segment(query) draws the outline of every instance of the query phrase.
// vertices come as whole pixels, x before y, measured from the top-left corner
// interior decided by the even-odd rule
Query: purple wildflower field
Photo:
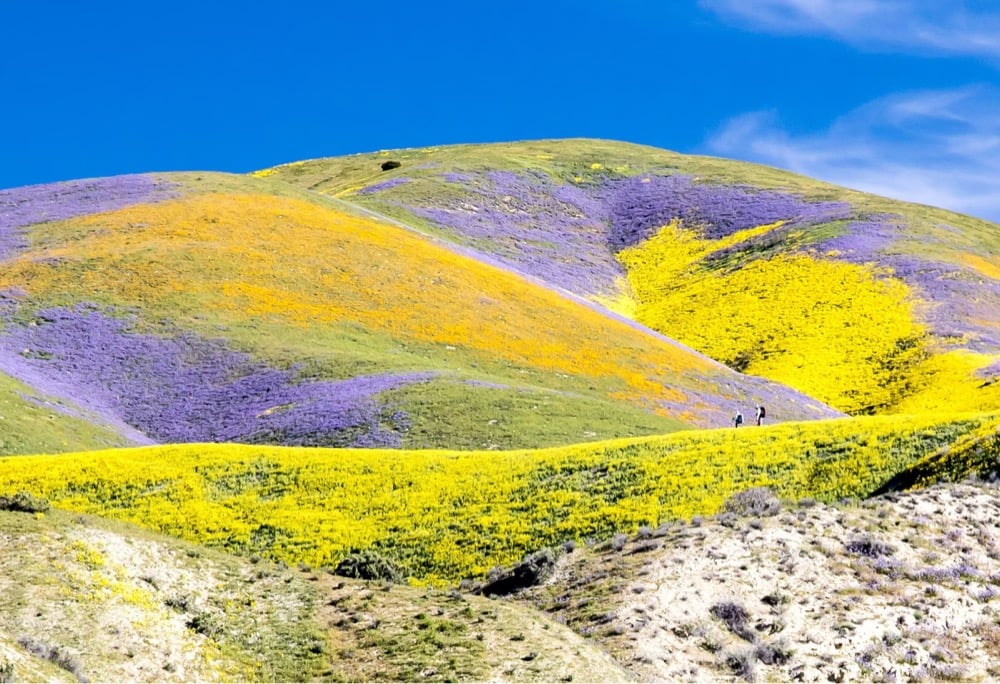
[[[1000,381],[1000,360],[999,360],[977,371],[977,376],[989,381]]]
[[[700,183],[685,175],[647,176],[608,180],[594,192],[606,209],[610,231],[608,242],[615,252],[648,239],[662,226],[675,219],[680,219],[689,227],[699,229],[705,238],[718,239],[742,230],[781,221],[793,226],[801,226],[847,218],[852,214],[851,206],[844,202],[814,202],[786,193],[740,186]]]
[[[864,219],[850,222],[845,228],[843,234],[818,244],[819,249],[826,252],[834,251],[839,253],[838,258],[854,263],[863,263],[881,260],[883,252],[889,249],[891,245],[905,235],[905,225],[900,217],[889,215],[875,215]]]
[[[372,194],[410,182],[410,178],[406,177],[397,177],[370,185],[358,190],[358,194],[364,195],[368,194]]]
[[[111,424],[127,424],[154,442],[234,442],[313,446],[396,447],[407,424],[407,415],[379,404],[377,394],[407,384],[429,380],[434,374],[361,376],[341,381],[316,380],[296,382],[295,372],[264,367],[243,353],[228,349],[223,342],[184,334],[171,338],[131,333],[128,321],[109,317],[95,307],[80,305],[72,309],[56,308],[39,312],[34,325],[8,327],[0,337],[0,369],[46,394],[75,402],[105,418]]]
[[[458,232],[476,246],[489,243],[488,251],[504,265],[577,293],[586,294],[601,294],[613,292],[616,278],[621,274],[620,267],[606,247],[605,213],[601,204],[581,188],[557,184],[542,174],[519,174],[502,170],[479,174],[445,173],[447,182],[463,185],[468,197],[444,207],[405,207],[416,215]]]
[[[997,353],[1000,349],[1000,317],[1000,281],[982,279],[976,274],[951,264],[894,254],[884,258],[883,263],[891,268],[896,276],[906,281],[927,303],[923,317],[937,337],[957,340],[957,346],[981,353]],[[993,321],[992,327],[981,322]]]
[[[445,173],[444,181],[462,186],[468,195],[445,206],[406,206],[412,213],[459,233],[475,247],[488,242],[488,250],[505,265],[581,295],[614,293],[616,280],[623,274],[613,254],[652,236],[662,226],[678,218],[715,240],[736,231],[783,220],[795,226],[847,218],[851,212],[850,204],[838,202],[811,202],[789,194],[742,187],[696,183],[690,176],[678,175],[606,179],[598,185],[560,184],[543,174],[495,171],[482,173]]]
[[[20,229],[35,224],[68,219],[89,214],[116,210],[132,204],[160,201],[177,196],[175,185],[144,174],[131,174],[112,177],[27,186],[8,190],[0,190],[0,260],[7,259],[26,247],[23,234]]]

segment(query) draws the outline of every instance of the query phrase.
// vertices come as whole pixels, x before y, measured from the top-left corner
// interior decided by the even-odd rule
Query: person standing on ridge
[[[743,417],[742,412],[738,410],[733,419],[734,427],[739,428],[743,423]]]
[[[766,409],[761,405],[757,405],[756,410],[756,425],[761,426],[764,419],[766,415]]]

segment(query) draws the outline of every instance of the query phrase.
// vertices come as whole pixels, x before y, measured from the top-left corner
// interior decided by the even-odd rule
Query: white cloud
[[[791,134],[783,128],[776,112],[752,112],[730,119],[705,143],[710,153],[768,164],[844,186],[889,197],[938,206],[1000,222],[1000,90],[986,86],[971,86],[958,89],[894,94],[866,104],[832,122],[826,130],[807,134]]]
[[[970,9],[964,0],[700,0],[700,5],[726,19],[751,28],[783,34],[813,34],[828,35],[855,45],[885,49],[901,49],[921,53],[966,55],[1000,60],[1000,10]]]

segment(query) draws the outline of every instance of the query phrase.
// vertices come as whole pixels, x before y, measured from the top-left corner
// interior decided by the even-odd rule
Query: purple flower
[[[132,332],[129,321],[109,317],[95,307],[80,305],[72,309],[57,308],[39,312],[34,325],[8,327],[0,338],[0,369],[46,394],[73,402],[104,417],[106,423],[131,428],[123,431],[138,442],[239,442],[313,446],[397,446],[408,423],[404,413],[390,411],[376,400],[380,393],[410,383],[428,381],[433,373],[365,376],[338,381],[297,378],[294,370],[281,370],[265,367],[248,355],[228,349],[223,341],[202,339],[188,333],[166,338]]]
[[[905,234],[905,225],[899,217],[890,215],[880,215],[848,223],[842,234],[819,244],[817,248],[823,252],[835,251],[840,253],[839,258],[853,263],[866,263],[881,260],[883,253],[897,240]]]
[[[813,202],[788,194],[745,187],[696,183],[691,177],[679,175],[606,180],[598,185],[588,186],[560,183],[545,174],[496,171],[476,173],[444,173],[444,181],[462,186],[466,195],[439,204],[404,207],[414,214],[452,231],[462,243],[489,253],[503,265],[580,295],[613,294],[622,271],[614,253],[651,236],[663,225],[680,218],[709,238],[719,238],[738,230],[783,220],[794,226],[843,218],[850,214],[849,204],[832,202]]]
[[[990,381],[996,381],[1000,380],[1000,359],[990,364],[983,368],[979,369],[976,373],[977,376]]]
[[[26,247],[24,236],[20,229],[35,224],[62,220],[94,213],[110,211],[134,204],[158,201],[175,197],[177,193],[175,185],[150,175],[140,174],[28,186],[7,190],[0,190],[0,260],[8,258]]]
[[[460,184],[465,190],[465,197],[448,201],[442,206],[406,206],[409,211],[454,232],[462,243],[491,254],[504,268],[510,268],[579,294],[604,294],[613,292],[621,270],[613,255],[606,247],[606,213],[600,202],[580,188],[558,184],[541,174],[496,171],[476,174],[445,174],[447,182]]]
[[[688,227],[697,228],[706,239],[719,239],[741,230],[782,221],[798,226],[827,222],[849,217],[852,209],[848,203],[811,201],[791,194],[742,186],[701,183],[686,175],[650,176],[608,180],[596,190],[596,195],[606,207],[610,228],[609,243],[615,252],[649,238],[661,227],[676,219],[683,221]]]
[[[404,177],[397,177],[367,186],[358,191],[358,194],[372,194],[394,187],[410,182],[410,178]]]
[[[975,272],[943,262],[891,253],[883,258],[882,264],[891,268],[895,276],[905,281],[924,302],[920,309],[921,316],[937,337],[952,346],[984,353],[996,353],[1000,348],[1000,328],[997,324],[1000,307],[1000,281],[984,278]]]

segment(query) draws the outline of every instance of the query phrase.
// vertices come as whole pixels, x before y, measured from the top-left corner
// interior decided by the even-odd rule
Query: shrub
[[[729,497],[724,503],[722,508],[722,512],[748,517],[771,516],[775,515],[779,512],[781,507],[779,501],[770,488],[764,487],[755,487],[737,493]]]
[[[754,664],[756,656],[753,650],[734,652],[727,653],[725,657],[725,664],[734,674],[746,681],[751,682],[755,681],[756,676]]]
[[[754,642],[756,638],[753,632],[746,624],[750,617],[746,609],[739,604],[732,602],[724,602],[713,605],[710,609],[711,615],[722,621],[732,633],[749,642]]]
[[[82,673],[81,664],[77,657],[65,649],[59,646],[52,646],[36,640],[30,637],[20,637],[17,643],[34,655],[49,661],[75,676],[79,682],[89,682],[88,678]]]
[[[960,665],[942,664],[933,664],[930,669],[931,676],[935,681],[946,682],[964,682],[969,681],[968,671]]]
[[[791,659],[792,653],[791,649],[783,642],[779,642],[772,644],[761,644],[756,648],[755,653],[758,660],[766,665],[782,665],[787,663]]]
[[[351,554],[342,560],[334,570],[334,574],[341,576],[367,580],[383,580],[393,582],[400,582],[403,578],[403,573],[394,563],[376,551],[368,549]]]
[[[780,605],[787,604],[790,600],[788,596],[778,591],[776,591],[762,597],[761,601],[768,606],[775,607]]]
[[[732,513],[724,512],[718,515],[717,519],[720,525],[730,528],[735,529],[738,521],[738,516]]]
[[[0,495],[0,510],[33,513],[43,513],[48,511],[50,507],[49,501],[45,498],[41,497],[36,497],[24,490],[13,495]]]
[[[865,536],[859,538],[853,539],[845,545],[846,550],[851,553],[857,554],[871,558],[878,558],[894,554],[894,549],[888,544],[878,540],[870,536]]]
[[[193,607],[194,599],[188,594],[174,594],[164,599],[164,604],[168,607],[179,612],[186,612]]]
[[[645,539],[635,544],[630,550],[629,555],[633,554],[646,553],[658,550],[662,547],[662,543],[656,540],[650,539]]]
[[[503,570],[491,571],[490,580],[474,592],[485,596],[502,595],[508,595],[540,583],[550,576],[555,566],[556,556],[550,549],[543,549],[535,553],[528,555],[522,562],[516,565],[509,571]]]
[[[0,662],[0,684],[5,684],[14,681],[14,664],[8,661],[4,660]]]
[[[215,616],[207,612],[198,612],[185,622],[186,626],[195,632],[210,638],[215,638],[222,634],[224,630],[220,620]]]

